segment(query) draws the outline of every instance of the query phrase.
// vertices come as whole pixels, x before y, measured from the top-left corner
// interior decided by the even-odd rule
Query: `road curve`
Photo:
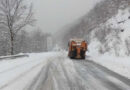
[[[25,90],[130,90],[130,80],[115,73],[102,66],[99,65],[91,61],[85,60],[71,60],[67,58],[63,57],[58,57],[56,58],[51,58],[55,60],[51,60],[47,65],[42,68],[40,72],[37,76],[33,81]]]

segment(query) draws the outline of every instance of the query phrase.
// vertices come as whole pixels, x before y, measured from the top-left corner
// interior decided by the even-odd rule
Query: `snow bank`
[[[118,57],[112,56],[108,54],[101,55],[97,54],[99,55],[96,55],[92,54],[94,55],[90,54],[92,55],[88,54],[91,56],[90,60],[92,60],[97,63],[115,72],[126,77],[130,79],[130,57]]]
[[[20,53],[21,54],[14,55],[2,56],[0,56],[0,60],[3,60],[8,59],[9,60],[19,58],[26,57],[30,56],[28,54]]]

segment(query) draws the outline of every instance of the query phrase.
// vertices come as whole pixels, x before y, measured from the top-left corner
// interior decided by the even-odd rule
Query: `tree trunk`
[[[11,42],[11,46],[10,51],[11,49],[10,54],[13,55],[14,55],[14,38],[12,32],[11,34],[11,40],[10,38]]]

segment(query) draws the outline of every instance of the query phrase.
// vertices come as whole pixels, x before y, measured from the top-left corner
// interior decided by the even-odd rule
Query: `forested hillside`
[[[67,27],[67,31],[63,36],[61,42],[67,43],[70,38],[79,37],[79,38],[83,38],[88,41],[89,47],[89,52],[94,53],[99,53],[99,52],[103,54],[106,53],[112,54],[118,56],[130,55],[130,50],[129,46],[130,42],[128,33],[124,39],[124,33],[127,33],[129,32],[130,18],[130,0],[104,0],[99,3],[87,14],[79,20],[78,19],[77,23],[73,24],[72,25],[69,29],[69,31]],[[67,47],[65,45],[61,43],[65,48]]]

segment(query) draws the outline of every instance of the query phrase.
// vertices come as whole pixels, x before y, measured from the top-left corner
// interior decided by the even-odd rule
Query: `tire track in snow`
[[[79,81],[83,81],[78,77],[77,73],[76,73],[70,71],[74,71],[72,70],[69,71],[66,67],[67,67],[65,64],[66,59],[65,61],[64,58],[60,58],[61,59],[63,60],[59,60],[59,58],[57,58],[56,58],[57,60],[52,61],[48,63],[45,67],[43,67],[41,71],[37,76],[29,87],[23,90],[85,90],[89,88],[86,88],[85,84],[81,84],[83,83]],[[73,75],[76,75],[72,77],[69,75],[72,74],[73,73]],[[76,68],[74,67],[72,67],[74,69]],[[71,67],[69,67],[70,70],[71,68]],[[71,63],[73,63],[72,61]]]
[[[101,70],[108,74],[109,75],[114,77],[118,79],[127,85],[130,86],[130,79],[127,78],[113,71],[112,71],[105,67],[96,63],[92,61],[89,60],[84,62],[89,62],[95,65],[95,67],[96,67]]]
[[[79,81],[83,81],[78,77],[78,73],[76,72],[75,71],[75,76],[73,76],[74,80],[71,80],[72,76],[71,78],[68,73],[70,73],[72,72],[68,72],[67,68],[66,67],[65,65],[64,67],[64,63],[61,63],[62,69],[66,77],[70,90],[86,90],[84,86],[81,84],[83,82],[79,83]],[[75,65],[73,68],[75,69]],[[72,63],[73,63],[73,62],[72,61]]]
[[[14,79],[5,84],[1,86],[0,85],[0,89],[3,89],[8,86],[16,82],[18,81],[16,80],[18,80],[30,72],[32,72],[30,71],[41,65],[43,63],[38,63],[38,64],[32,67],[18,76]]]
[[[95,65],[96,64],[89,61],[83,61],[79,62],[75,62],[81,64],[80,66],[83,65],[84,69],[85,67],[84,72],[80,71],[77,71],[84,74],[81,74],[84,79],[86,79],[86,82],[88,80],[85,75],[85,74],[88,75],[86,74],[93,76],[91,77],[95,79],[95,82],[99,82],[97,84],[100,84],[98,85],[99,87],[101,83],[102,86],[107,88],[104,90],[129,90],[130,86],[130,85],[127,84],[123,82],[119,79],[118,80],[117,76],[113,76],[111,72],[112,72],[112,71],[108,73],[105,73],[109,70],[105,70],[105,71],[101,69],[104,69],[104,67],[100,67],[100,64],[99,66]],[[112,77],[113,79],[113,80],[109,78],[107,77]],[[88,73],[83,73],[86,72]],[[96,89],[99,90],[101,89]],[[130,81],[129,82],[130,84]]]
[[[45,66],[44,66],[36,77],[29,86],[24,89],[25,90],[41,90],[41,86],[42,88],[41,84],[45,84],[44,83],[47,79],[48,77],[49,65]],[[43,74],[44,72],[44,76]]]

